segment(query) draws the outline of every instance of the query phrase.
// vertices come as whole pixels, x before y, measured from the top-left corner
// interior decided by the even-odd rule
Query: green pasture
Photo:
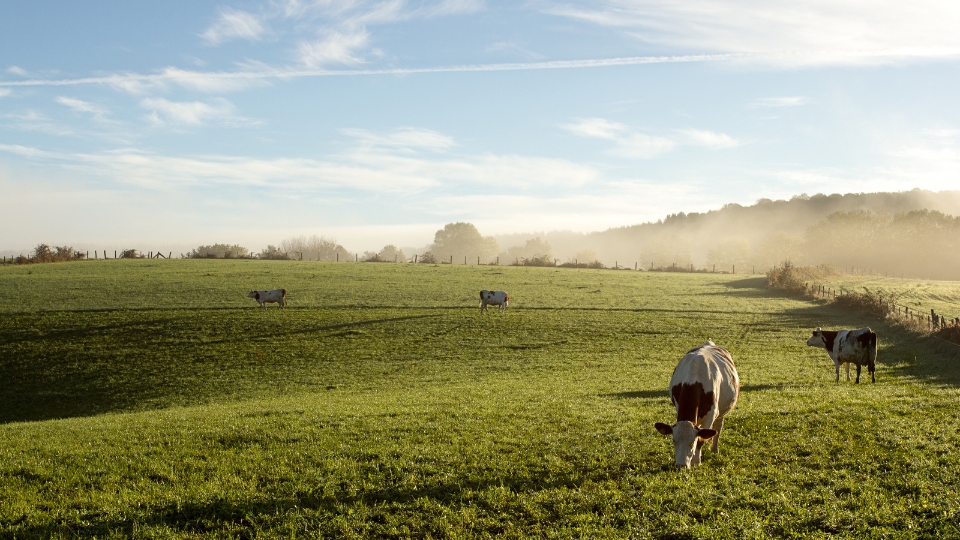
[[[876,292],[880,291],[895,295],[898,299],[898,304],[929,315],[929,309],[935,309],[937,313],[951,318],[960,317],[960,282],[951,281],[919,280],[877,276],[842,275],[829,278],[824,282],[829,286],[835,288],[842,288],[847,291],[863,293],[865,289]]]
[[[521,267],[267,261],[109,260],[0,267],[0,538],[99,537],[166,538],[301,537],[797,538],[960,538],[960,352],[810,299],[786,297],[765,289],[761,277]],[[709,338],[733,352],[743,383],[741,402],[725,424],[719,456],[705,451],[704,466],[688,471],[674,471],[672,445],[652,424],[673,419],[665,389],[678,358]],[[876,329],[881,340],[876,384],[834,383],[834,367],[825,352],[804,345],[812,329],[863,326]],[[258,310],[247,290],[282,287],[288,289],[288,309]],[[512,300],[507,313],[477,313],[481,288],[509,290]]]

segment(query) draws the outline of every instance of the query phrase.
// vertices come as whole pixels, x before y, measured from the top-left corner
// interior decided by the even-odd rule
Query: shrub
[[[883,319],[887,316],[890,311],[890,305],[895,304],[899,301],[901,294],[897,293],[890,293],[883,291],[872,291],[864,286],[864,293],[852,292],[836,297],[835,302],[840,306],[857,311]]]
[[[795,294],[804,293],[807,288],[807,283],[815,281],[840,274],[832,266],[824,265],[813,267],[796,267],[788,259],[767,273],[767,286]]]
[[[520,265],[523,266],[548,267],[556,266],[556,263],[554,259],[548,255],[535,255],[531,257],[523,257],[519,259]]]
[[[418,263],[436,264],[437,262],[435,257],[431,251],[427,251],[421,255],[418,259]]]
[[[287,253],[272,245],[268,245],[265,249],[260,252],[257,256],[259,259],[270,260],[289,260],[290,258]]]
[[[247,258],[251,257],[248,249],[239,245],[214,244],[207,246],[200,246],[191,251],[188,255],[189,258],[219,258],[226,259]]]

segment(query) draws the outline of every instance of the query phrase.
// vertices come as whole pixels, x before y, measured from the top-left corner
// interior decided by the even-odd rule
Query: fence
[[[946,316],[931,308],[928,315],[925,309],[920,310],[891,302],[883,302],[882,306],[885,310],[887,316],[920,324],[926,324],[933,330],[937,330],[951,326],[960,326],[960,317]],[[816,283],[812,290],[813,294],[818,297],[835,299],[853,294],[841,287],[835,288]]]

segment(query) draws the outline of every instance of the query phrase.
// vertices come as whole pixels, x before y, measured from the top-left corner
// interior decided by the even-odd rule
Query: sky
[[[353,251],[378,250],[385,245],[425,246],[445,223],[468,220],[485,235],[556,230],[591,231],[652,221],[677,212],[696,212],[805,194],[960,189],[960,31],[960,3],[953,1],[822,0],[810,1],[684,0],[505,1],[479,0],[312,0],[117,2],[32,1],[0,5],[0,187],[5,195],[0,214],[0,250],[28,250],[40,243],[87,249],[183,250],[212,243],[240,244],[256,251],[294,235],[324,235]]]

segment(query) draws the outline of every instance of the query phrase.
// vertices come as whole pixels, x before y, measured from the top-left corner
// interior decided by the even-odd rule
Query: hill
[[[637,262],[642,268],[671,265],[709,267],[731,271],[733,264],[762,271],[786,259],[807,264],[832,264],[843,267],[871,268],[876,271],[942,279],[960,279],[960,264],[947,271],[936,268],[949,265],[949,261],[924,263],[928,253],[935,255],[944,250],[944,245],[908,239],[909,248],[901,253],[885,251],[881,260],[863,261],[864,249],[856,250],[851,257],[837,258],[835,253],[820,253],[819,246],[834,243],[844,243],[848,252],[856,244],[875,244],[882,246],[890,242],[878,232],[898,220],[899,229],[907,228],[923,238],[930,237],[924,226],[934,231],[945,231],[948,240],[956,223],[952,216],[960,215],[960,191],[928,191],[916,189],[906,192],[896,192],[799,195],[787,200],[760,199],[753,205],[726,204],[719,209],[703,213],[671,214],[661,220],[586,234],[564,231],[497,236],[501,245],[521,244],[526,239],[538,236],[552,245],[554,257],[565,261],[584,254],[594,256],[608,266],[616,262],[630,266]],[[884,259],[890,260],[910,258],[909,264],[882,264]],[[907,216],[925,210],[927,214]],[[917,229],[916,222],[927,223]]]

